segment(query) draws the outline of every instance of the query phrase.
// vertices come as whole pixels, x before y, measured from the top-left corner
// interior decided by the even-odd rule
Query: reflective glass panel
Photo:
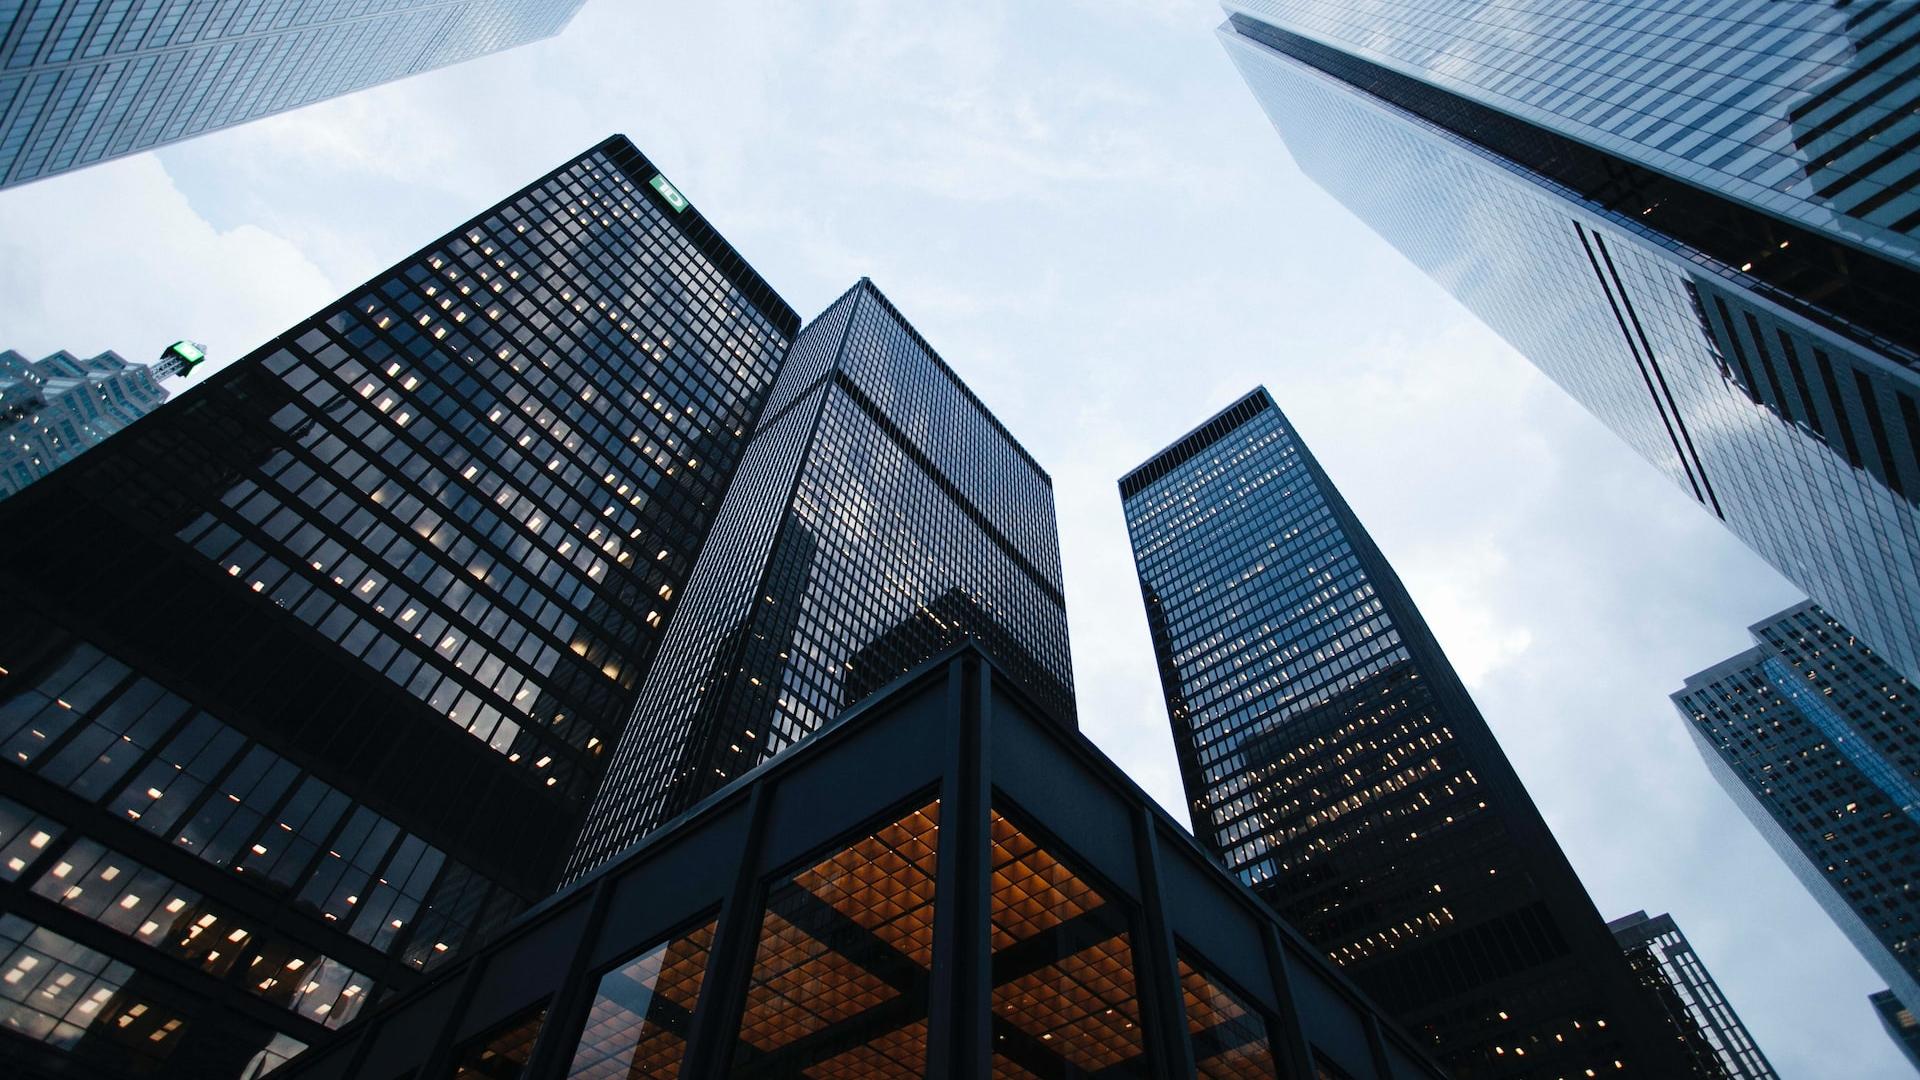
[[[678,1077],[692,1013],[699,994],[717,925],[711,920],[691,932],[658,945],[602,977],[580,1041],[567,1074],[569,1080],[613,1080],[626,1077]]]
[[[886,824],[777,884],[768,897],[731,1075],[832,1080],[919,1076],[924,1072],[939,806],[937,800]]]
[[[0,916],[0,1028],[130,1074],[149,1072],[177,1046],[185,1023],[180,1014],[158,1002],[129,994],[125,986],[135,977],[132,967],[13,915]]]
[[[454,1051],[455,1063],[454,1080],[517,1080],[523,1073],[546,1015],[545,1005],[541,1005],[488,1032],[469,1040]]]
[[[1271,1080],[1276,1074],[1267,1018],[1226,986],[1194,957],[1183,953],[1177,962],[1187,1020],[1198,1076],[1204,1080]]]
[[[1139,1016],[1127,913],[996,810],[991,817],[993,871],[991,901],[994,1071],[995,1078],[1145,1077],[1149,1075]]]

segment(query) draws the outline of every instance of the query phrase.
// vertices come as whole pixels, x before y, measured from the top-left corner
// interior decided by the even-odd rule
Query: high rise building
[[[568,22],[584,0],[396,0],[352,5],[335,0],[114,0],[17,0],[0,8],[0,189],[144,150],[554,35]]]
[[[1889,990],[1882,990],[1870,995],[1870,1001],[1887,1032],[1916,1070],[1920,1072],[1920,1019]]]
[[[700,1077],[901,1080],[908,1077],[1105,1080],[1437,1080],[1445,1074],[1323,957],[1197,848],[1190,836],[1080,734],[1056,722],[971,641],[948,649],[875,694],[828,730],[705,798],[690,812],[554,897],[440,978],[387,1004],[290,1070],[293,1080],[375,1077],[570,1078]]]
[[[1676,1043],[1640,995],[1606,927],[1488,727],[1395,574],[1265,389],[1248,394],[1121,479],[1120,488],[1195,835],[1405,1025],[1428,1040],[1443,1065],[1459,1078],[1683,1074]]]
[[[1757,646],[1690,677],[1673,698],[1713,776],[1865,958],[1902,1001],[1920,1000],[1920,896],[1911,884],[1920,878],[1920,713],[1912,685],[1829,613],[1807,601],[1751,627]]]
[[[154,365],[133,364],[111,351],[83,359],[63,350],[35,362],[9,349],[0,353],[0,499],[13,494],[158,407],[169,396],[161,380],[186,373],[188,363],[171,351]]]
[[[0,507],[0,1072],[249,1077],[350,1019],[370,996],[406,986],[551,889],[799,319],[639,152],[614,137],[481,213]]]
[[[1055,717],[1072,724],[1074,704],[1051,480],[871,282],[863,279],[800,332],[777,381],[680,607],[568,867],[575,878],[738,776],[783,751],[918,662],[965,636],[977,640]]]
[[[1608,0],[1521,0],[1493,5],[1463,0],[1229,0],[1221,40],[1302,169],[1566,390],[1769,562],[1913,677],[1920,677],[1920,328],[1912,307],[1920,285],[1920,149],[1912,136],[1920,30],[1913,5],[1757,0],[1662,5]]]
[[[1691,1054],[1693,1068],[1690,1075],[1701,1080],[1778,1080],[1778,1076],[1670,914],[1649,917],[1643,910],[1610,922],[1608,926],[1650,999],[1666,1017]]]

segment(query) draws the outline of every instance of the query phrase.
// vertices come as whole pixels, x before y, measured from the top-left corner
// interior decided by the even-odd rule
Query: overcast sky
[[[1208,0],[814,5],[593,0],[559,39],[0,194],[0,349],[117,351],[143,361],[184,335],[228,361],[611,132],[627,133],[805,317],[870,275],[1053,475],[1060,513],[1078,693],[1084,730],[1184,822],[1175,765],[1115,485],[1117,477],[1258,382],[1269,388],[1404,578],[1604,914],[1671,911],[1777,1067],[1787,1078],[1911,1076],[1865,1002],[1881,984],[1711,780],[1667,698],[1686,676],[1748,646],[1745,627],[1800,598],[1791,587],[1296,170],[1212,35],[1220,13]]]

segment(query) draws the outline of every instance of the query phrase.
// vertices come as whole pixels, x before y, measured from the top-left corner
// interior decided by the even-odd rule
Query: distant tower
[[[0,188],[94,164],[551,36],[565,26],[584,0],[396,0],[351,4],[333,0],[279,0],[267,4],[195,0],[20,0],[0,8]]]
[[[1870,1002],[1875,1009],[1888,1033],[1917,1071],[1920,1071],[1920,1019],[1889,990],[1883,990],[1870,995]]]
[[[725,500],[628,730],[617,748],[569,866],[569,879],[578,877],[709,795],[801,740],[911,667],[964,637],[976,640],[1060,722],[1074,721],[1070,663],[1051,479],[871,282],[862,280],[799,333]]]
[[[1750,628],[1758,646],[1692,676],[1672,697],[1710,771],[1816,900],[1902,1001],[1920,1000],[1920,835],[1920,696],[1906,679],[1821,608],[1807,601]]]
[[[11,350],[0,353],[0,498],[8,497],[154,410],[168,399],[168,391],[160,384],[163,379],[185,374],[191,365],[177,344],[152,365],[133,364],[111,351],[83,360],[64,350],[33,363]]]
[[[1647,916],[1642,910],[1607,924],[1653,1002],[1668,1018],[1693,1056],[1693,1076],[1701,1080],[1779,1080],[1777,1074],[1670,915]]]
[[[1627,1074],[1646,1077],[1682,1075],[1674,1039],[1639,993],[1613,939],[1483,718],[1391,567],[1266,390],[1257,388],[1122,478],[1120,488],[1195,836],[1404,1024],[1461,1080]]]
[[[1229,0],[1220,39],[1302,170],[1452,294],[1755,551],[1912,678],[1920,678],[1920,241],[1920,142],[1914,136],[1920,42],[1913,3],[1747,0],[1671,4],[1603,0]]]

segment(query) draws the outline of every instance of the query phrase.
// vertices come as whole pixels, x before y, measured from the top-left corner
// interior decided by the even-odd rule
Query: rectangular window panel
[[[623,1080],[628,1077],[677,1077],[692,1013],[697,1002],[717,924],[711,920],[703,926],[657,946],[603,976],[567,1076],[569,1080]]]
[[[1202,1080],[1271,1080],[1276,1074],[1267,1018],[1207,970],[1206,966],[1183,950],[1177,964],[1198,1077]]]
[[[733,1077],[817,1077],[920,1076],[925,1064],[939,804],[936,800],[884,825],[774,886],[769,895],[733,1063]]]
[[[489,1031],[471,1039],[454,1050],[454,1080],[518,1080],[523,1074],[546,1015],[544,1003]]]
[[[1080,875],[1061,862],[996,809],[991,816],[993,872],[991,902],[994,1074],[997,1080],[1027,1076],[1145,1078],[1149,1075],[1136,992],[1129,916]]]

